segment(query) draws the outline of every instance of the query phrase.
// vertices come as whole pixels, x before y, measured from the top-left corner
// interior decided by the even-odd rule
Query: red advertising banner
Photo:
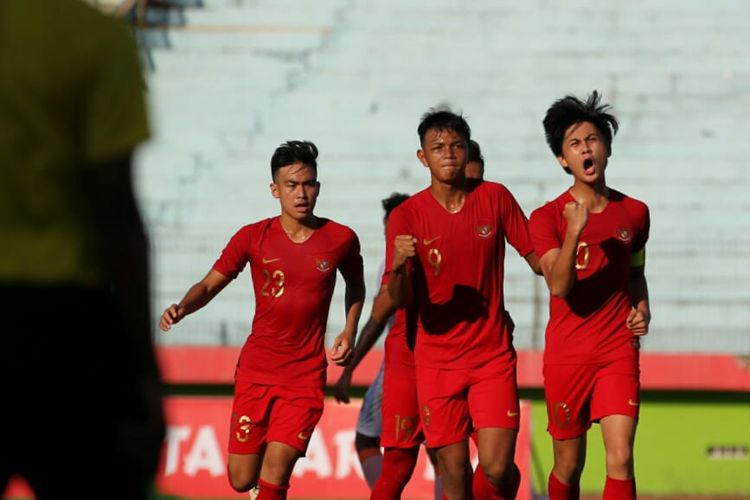
[[[641,369],[641,387],[645,390],[698,390],[750,392],[750,364],[746,357],[727,354],[665,353],[642,352],[640,357]],[[169,384],[232,384],[237,359],[241,346],[222,347],[192,346],[160,346],[157,350],[163,377]],[[543,352],[535,350],[519,350],[517,366],[518,383],[520,388],[539,388],[543,386],[542,368]],[[353,375],[352,385],[367,386],[373,380],[382,362],[383,352],[382,348],[374,348],[362,361]],[[335,384],[343,369],[331,363],[328,367],[328,383]]]
[[[169,397],[166,402],[168,429],[157,479],[157,487],[160,493],[187,498],[235,498],[243,496],[231,490],[226,476],[227,444],[231,397]],[[323,416],[311,438],[307,456],[299,460],[294,471],[289,492],[289,499],[369,499],[369,490],[364,480],[354,445],[355,428],[361,400],[354,400],[348,405],[341,405],[327,398]],[[523,480],[517,499],[531,500],[530,459],[530,405],[521,401],[521,428],[517,444],[516,461],[522,472]],[[423,450],[413,476],[404,493],[405,500],[433,499],[434,472]],[[32,498],[34,494],[22,480],[14,480],[5,493],[6,497]],[[472,460],[476,466],[476,451],[472,446]]]
[[[162,493],[193,498],[224,497],[238,496],[229,486],[226,476],[226,447],[231,398],[185,397],[172,397],[167,402],[169,426],[163,461],[158,480],[158,488]],[[323,417],[311,438],[307,456],[299,460],[294,471],[289,492],[289,498],[363,498],[369,498],[369,492],[361,471],[354,445],[355,429],[360,401],[355,400],[349,405],[341,405],[332,400],[327,400]],[[524,478],[518,498],[524,500],[531,499],[529,466],[530,456],[529,430],[530,424],[530,405],[522,403],[521,431],[518,440],[516,461],[521,469]],[[405,499],[432,499],[434,473],[425,453],[422,451],[414,474],[404,494]],[[476,451],[473,449],[473,459],[476,464]]]

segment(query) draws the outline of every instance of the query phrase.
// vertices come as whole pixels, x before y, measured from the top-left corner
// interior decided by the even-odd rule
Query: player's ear
[[[270,188],[272,196],[277,199],[280,197],[279,189],[278,185],[274,182],[270,183]]]
[[[428,164],[427,164],[424,152],[422,149],[420,149],[416,151],[416,155],[418,159],[422,164],[424,167],[429,168]]]
[[[561,155],[562,156],[557,156],[557,159],[559,163],[562,167],[565,172],[566,173],[572,175],[572,172],[566,159]]]

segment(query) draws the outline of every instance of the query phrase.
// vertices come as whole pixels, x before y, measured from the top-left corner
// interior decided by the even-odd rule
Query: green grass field
[[[719,495],[731,495],[737,498],[750,499],[750,456],[741,453],[725,456],[710,452],[718,448],[750,450],[750,395],[729,393],[669,392],[646,392],[642,395],[641,412],[635,447],[635,461],[639,495],[669,496],[673,498],[686,498],[690,495],[714,496]],[[535,492],[544,491],[547,476],[552,464],[550,439],[546,431],[545,409],[543,400],[530,394],[525,394],[532,402],[532,437],[533,483]],[[586,465],[581,483],[582,494],[595,494],[601,491],[605,477],[604,454],[599,427],[595,424],[589,433]]]

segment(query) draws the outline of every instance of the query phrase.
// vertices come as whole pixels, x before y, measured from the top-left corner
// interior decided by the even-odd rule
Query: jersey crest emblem
[[[318,271],[323,272],[330,270],[331,266],[330,262],[327,259],[323,258],[316,258],[315,262],[316,268]]]
[[[475,234],[479,237],[483,239],[489,238],[493,233],[493,227],[489,224],[480,224],[475,227]]]
[[[616,235],[619,240],[625,243],[629,243],[632,239],[632,232],[630,228],[626,226],[618,226],[616,229]]]

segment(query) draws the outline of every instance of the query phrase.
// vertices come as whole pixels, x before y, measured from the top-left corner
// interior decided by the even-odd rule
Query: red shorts
[[[419,391],[419,401],[423,426],[427,441],[430,447],[439,447],[457,443],[468,437],[473,430],[484,428],[506,428],[519,430],[519,405],[516,375],[516,359],[514,354],[506,357],[492,360],[479,368],[452,370],[423,367],[417,367],[417,376]]]
[[[385,366],[383,382],[383,395],[381,411],[382,419],[382,427],[381,442],[384,447],[409,448],[419,446],[424,440],[419,415],[419,407],[417,397],[416,372],[413,358],[413,354],[406,344],[405,339],[398,337],[391,340],[388,336],[385,346]]]
[[[258,454],[265,448],[266,444],[272,441],[280,442],[296,448],[304,455],[314,428],[322,416],[324,401],[323,387],[288,387],[262,385],[237,380],[235,384],[235,393],[232,410],[228,451],[233,454]]]
[[[639,415],[639,362],[637,356],[622,358],[608,363],[577,365],[545,365],[543,369],[545,394],[548,417],[548,431],[554,439],[561,440],[574,438],[585,434],[592,424],[609,415],[627,415],[637,420]]]

